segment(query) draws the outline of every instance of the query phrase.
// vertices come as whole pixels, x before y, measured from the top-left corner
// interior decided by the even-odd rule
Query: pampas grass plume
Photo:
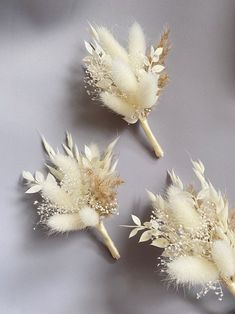
[[[170,279],[175,280],[179,284],[186,284],[195,285],[199,284],[203,285],[210,281],[214,281],[218,279],[219,275],[216,267],[213,263],[209,261],[204,258],[195,256],[181,256],[167,264],[168,269],[167,269]]]
[[[42,183],[42,188],[41,192],[44,197],[49,199],[59,207],[62,208],[67,208],[72,210],[74,205],[73,204],[72,200],[69,196],[64,190],[60,188],[53,176],[49,173],[46,180]]]
[[[117,113],[123,116],[130,118],[133,116],[134,112],[133,108],[127,103],[123,100],[117,96],[114,95],[108,92],[102,92],[100,95],[101,99],[106,106]]]
[[[139,83],[138,86],[137,99],[138,105],[144,108],[151,108],[155,103],[157,99],[156,92],[157,94],[157,88],[156,79],[155,79],[153,74],[151,73],[143,73]]]
[[[118,58],[124,61],[124,62],[128,62],[128,55],[126,51],[118,42],[107,28],[103,27],[99,27],[96,29],[98,34],[101,45],[105,52],[110,55],[113,59],[116,58]]]
[[[91,227],[95,227],[99,222],[100,221],[98,213],[92,208],[88,207],[83,207],[79,212],[82,223],[86,226]]]
[[[52,233],[55,232],[62,232],[62,233],[71,231],[84,229],[86,227],[81,220],[79,213],[75,214],[61,214],[63,215],[57,214],[52,216],[48,219],[47,224],[50,229],[51,229]]]
[[[129,65],[125,63],[120,60],[115,60],[113,61],[112,70],[112,77],[114,82],[122,92],[129,94],[131,93],[132,94],[136,92],[137,88],[137,81],[135,76]]]
[[[201,221],[200,217],[196,210],[195,210],[193,201],[190,194],[188,192],[184,191],[177,187],[173,185],[169,187],[168,192],[168,200],[170,207],[170,212],[175,220],[176,220],[176,222],[182,225],[187,228],[196,228],[200,227]]]
[[[235,254],[234,250],[226,240],[218,240],[213,243],[212,250],[212,255],[213,259],[219,270],[222,275],[222,276],[229,277],[233,276],[235,273]]]
[[[141,53],[139,54],[145,55],[146,46],[144,33],[140,25],[136,22],[131,26],[129,33],[129,53],[132,54]]]

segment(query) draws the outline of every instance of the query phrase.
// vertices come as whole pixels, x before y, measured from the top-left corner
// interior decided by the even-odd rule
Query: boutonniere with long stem
[[[113,258],[118,259],[120,256],[104,225],[103,221],[108,217],[116,213],[118,205],[117,198],[117,189],[122,182],[116,171],[117,159],[113,164],[113,149],[117,141],[113,141],[107,148],[102,155],[95,143],[85,147],[85,153],[80,153],[70,134],[67,133],[66,143],[63,146],[65,154],[53,149],[44,138],[42,139],[44,147],[49,159],[46,165],[49,173],[45,176],[37,170],[34,175],[27,171],[23,171],[22,175],[29,188],[25,193],[38,193],[42,196],[35,203],[39,217],[39,223],[47,226],[51,233],[61,232],[62,233],[77,230],[81,230],[90,227],[95,228],[102,237]]]
[[[138,23],[134,23],[131,27],[129,33],[129,45],[127,50],[121,46],[108,29],[102,26],[94,27],[90,25],[92,41],[84,43],[89,54],[84,59],[86,69],[85,82],[88,89],[88,94],[91,94],[93,99],[100,99],[104,105],[123,117],[126,122],[133,124],[139,121],[144,131],[150,142],[157,157],[163,157],[163,151],[161,147],[150,129],[147,118],[155,105],[163,89],[168,81],[168,76],[165,70],[165,60],[170,48],[169,41],[169,30],[164,31],[158,43],[147,49],[143,30]]]
[[[210,290],[215,292],[219,299],[222,300],[223,294],[221,284],[225,285],[235,297],[235,215],[229,208],[228,200],[221,192],[216,190],[210,182],[204,177],[204,167],[201,161],[193,163],[193,170],[200,183],[200,188],[197,189],[192,186],[184,186],[180,179],[173,171],[169,173],[171,178],[172,183],[167,189],[164,197],[148,192],[151,200],[153,209],[149,221],[142,223],[139,218],[133,215],[134,226],[128,226],[133,229],[130,234],[130,238],[141,231],[144,231],[140,237],[139,242],[149,241],[149,244],[163,249],[160,259],[160,263],[161,271],[166,273],[169,280],[181,285],[187,285],[192,286],[201,285],[202,289],[197,295],[198,298],[207,294]]]

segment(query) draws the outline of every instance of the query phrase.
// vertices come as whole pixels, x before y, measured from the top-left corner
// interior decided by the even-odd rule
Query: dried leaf
[[[92,55],[94,50],[93,49],[91,45],[89,45],[91,44],[86,41],[84,41],[85,46],[87,51]]]
[[[147,231],[143,232],[139,240],[139,242],[144,242],[149,241],[152,237],[151,231]]]
[[[141,222],[139,218],[137,216],[133,215],[131,215],[133,221],[136,225],[141,226]]]
[[[154,240],[151,242],[152,247],[153,246],[155,246],[161,248],[166,248],[169,244],[169,243],[166,239],[162,238],[158,238]]]
[[[35,179],[34,178],[32,174],[28,171],[22,171],[22,177],[26,180],[31,181],[29,182],[34,182]]]
[[[160,65],[156,64],[158,65],[153,66],[151,70],[151,71],[155,73],[159,73],[163,71],[165,67],[161,65]]]
[[[139,229],[137,228],[136,228],[132,230],[129,235],[129,238],[133,237],[138,233]]]
[[[42,183],[44,181],[44,177],[42,173],[38,171],[36,171],[35,174],[35,178],[37,182]]]
[[[29,194],[38,193],[40,190],[41,192],[42,186],[40,185],[33,185],[32,187],[28,189],[25,193]]]

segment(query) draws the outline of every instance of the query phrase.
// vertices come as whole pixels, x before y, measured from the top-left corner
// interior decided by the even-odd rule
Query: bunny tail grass
[[[229,290],[231,294],[235,297],[235,281],[234,281],[229,278],[222,278],[222,280],[227,289]]]
[[[103,239],[104,243],[109,250],[113,258],[118,260],[120,257],[120,255],[117,249],[109,235],[102,221],[96,226],[97,231],[99,232]]]
[[[151,144],[154,151],[158,159],[164,156],[164,153],[162,149],[152,132],[150,128],[148,123],[147,118],[143,117],[139,117],[139,120],[144,131],[148,139]]]

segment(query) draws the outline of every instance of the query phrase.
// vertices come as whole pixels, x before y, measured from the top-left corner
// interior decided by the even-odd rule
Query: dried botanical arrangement
[[[139,121],[154,150],[157,157],[163,157],[163,151],[153,134],[148,124],[147,117],[152,110],[168,80],[168,76],[165,70],[165,61],[170,48],[169,41],[169,30],[164,31],[158,43],[152,46],[147,51],[144,33],[142,29],[138,23],[134,23],[131,27],[129,33],[129,45],[128,50],[123,48],[108,29],[104,27],[94,27],[90,25],[92,39],[89,43],[85,41],[86,48],[89,54],[84,59],[86,69],[85,82],[88,89],[88,94],[92,95],[93,99],[100,99],[104,105],[123,117],[126,122],[133,124]]]
[[[222,300],[223,294],[221,283],[223,283],[235,297],[235,226],[234,219],[235,215],[229,209],[229,205],[227,199],[221,192],[216,190],[210,182],[205,179],[204,172],[204,167],[201,161],[193,162],[193,170],[200,183],[200,189],[198,190],[192,186],[184,186],[181,180],[173,171],[169,173],[172,182],[166,191],[165,197],[148,192],[153,208],[150,220],[142,224],[139,218],[133,215],[134,226],[126,226],[134,229],[130,233],[129,237],[135,236],[139,231],[144,231],[140,237],[139,242],[150,241],[150,245],[163,249],[158,266],[160,266],[162,272],[167,274],[167,279],[172,282],[193,287],[200,284],[203,287],[197,295],[197,299],[205,295],[211,290],[217,295],[219,300]]]
[[[105,218],[117,213],[117,188],[123,182],[116,173],[117,159],[113,164],[113,149],[117,141],[117,139],[110,144],[102,155],[95,143],[85,147],[85,153],[79,153],[77,146],[74,143],[71,135],[67,132],[66,143],[62,145],[65,153],[55,152],[44,138],[42,139],[45,150],[49,158],[49,164],[45,164],[49,171],[46,177],[40,172],[36,171],[34,177],[29,171],[23,171],[22,175],[29,187],[26,193],[40,193],[41,197],[40,200],[35,202],[37,208],[37,212],[40,218],[38,223],[47,226],[51,233],[61,232],[62,233],[71,231],[84,229],[87,227],[92,227],[96,229],[102,237],[113,258],[118,259],[120,256],[103,223]]]

